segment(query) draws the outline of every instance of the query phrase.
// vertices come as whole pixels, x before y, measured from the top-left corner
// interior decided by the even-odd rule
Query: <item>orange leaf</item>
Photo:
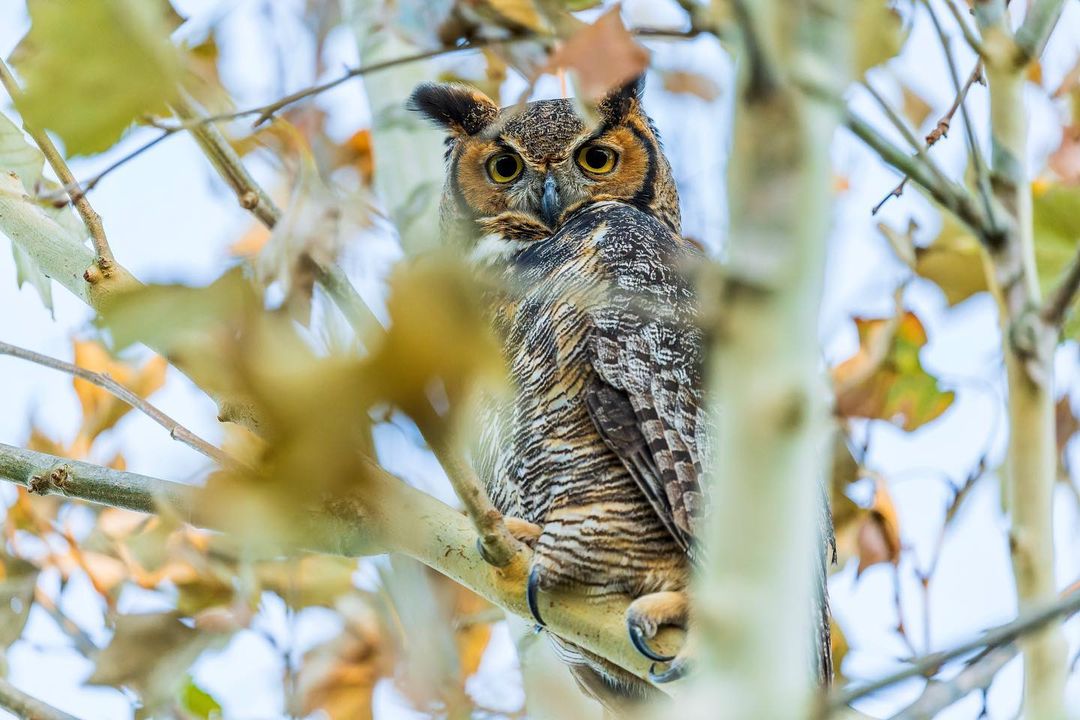
[[[340,148],[336,160],[335,166],[354,165],[365,185],[371,184],[375,167],[374,162],[372,135],[370,129],[362,129],[357,131],[346,140]]]
[[[861,345],[855,355],[833,368],[832,373],[836,391],[836,411],[842,416],[889,420],[910,432],[940,416],[953,403],[954,393],[941,391],[935,378],[923,369],[919,356],[920,350],[928,341],[923,325],[913,313],[906,312],[899,317],[891,319],[855,318]]]
[[[269,240],[272,231],[261,223],[256,222],[237,240],[230,245],[228,249],[231,256],[250,258],[257,256]]]
[[[876,482],[872,506],[860,529],[858,536],[859,564],[856,573],[856,578],[867,568],[873,565],[887,562],[895,564],[899,562],[901,545],[897,512],[885,481],[879,478]]]
[[[142,398],[148,396],[164,385],[167,366],[165,359],[156,355],[138,368],[112,358],[101,344],[95,341],[74,341],[74,364],[90,371],[107,375]],[[99,434],[112,427],[133,408],[104,389],[81,378],[75,378],[73,384],[83,410],[83,422],[74,445],[83,456],[93,441]]]
[[[622,22],[618,4],[602,15],[594,23],[583,28],[573,35],[552,54],[547,71],[555,73],[560,69],[571,69],[576,72],[581,96],[593,101],[599,101],[612,90],[625,84],[642,73],[648,65],[649,53],[635,41]]]

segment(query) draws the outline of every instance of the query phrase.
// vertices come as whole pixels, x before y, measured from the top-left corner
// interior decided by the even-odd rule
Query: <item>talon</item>
[[[639,625],[632,623],[628,623],[629,634],[631,642],[640,654],[649,659],[659,663],[668,663],[674,660],[676,656],[668,656],[660,654],[651,648],[648,643],[644,631]],[[650,679],[653,671],[650,668]]]
[[[478,553],[481,557],[488,565],[495,566],[496,564],[487,552],[483,544],[482,540],[478,537],[476,541],[476,548]]]
[[[542,619],[539,608],[537,595],[539,588],[539,583],[540,569],[539,565],[534,564],[530,571],[527,583],[526,594],[526,598],[529,609],[532,615],[540,627],[546,627],[546,623]]]
[[[688,663],[684,660],[679,659],[672,663],[668,669],[662,672],[656,672],[656,664],[652,665],[649,670],[648,677],[653,683],[660,684],[671,682],[684,676],[688,669]]]

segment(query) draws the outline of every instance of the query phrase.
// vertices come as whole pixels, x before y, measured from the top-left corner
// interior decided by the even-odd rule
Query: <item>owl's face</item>
[[[639,105],[640,83],[636,81],[605,98],[597,107],[597,121],[589,124],[577,113],[571,100],[544,100],[501,109],[483,93],[461,85],[423,84],[413,94],[408,105],[448,129],[447,177],[442,206],[443,231],[447,235],[476,239],[495,233],[524,240],[550,235],[570,212],[592,202],[615,200],[630,203],[654,215],[678,232],[679,226],[678,200],[669,165],[662,153],[657,133]]]

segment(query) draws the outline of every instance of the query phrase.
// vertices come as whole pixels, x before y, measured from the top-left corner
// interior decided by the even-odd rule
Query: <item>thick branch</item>
[[[1029,6],[1023,23],[1016,34],[1016,44],[1023,51],[1025,61],[1030,61],[1040,57],[1053,30],[1061,16],[1065,5],[1065,0],[1035,0]]]
[[[97,262],[102,273],[108,276],[115,261],[108,243],[100,217],[90,204],[64,159],[45,131],[29,126],[24,120],[24,127],[41,150],[60,181],[68,192],[71,201],[85,224],[90,235],[97,255]],[[0,81],[16,104],[21,95],[21,90],[6,64],[0,58]]]
[[[477,536],[466,516],[372,465],[357,496],[336,498],[314,513],[305,533],[305,549],[354,556],[390,550],[408,555],[444,574],[511,613],[527,619],[532,618],[524,598],[528,559],[524,553],[504,568],[494,569],[483,560],[476,548]],[[0,478],[23,486],[37,493],[53,494],[148,513],[162,507],[196,525],[204,524],[198,514],[200,488],[0,444]],[[539,601],[550,631],[605,658],[645,679],[650,665],[630,644],[625,629],[626,600],[613,599],[600,602],[575,594],[543,593]],[[656,645],[664,652],[678,647],[678,631],[663,631]],[[678,691],[678,683],[665,685],[664,690]]]
[[[152,404],[106,374],[91,371],[58,359],[0,341],[0,354],[7,355],[25,360],[75,376],[100,387],[130,406],[140,411],[169,432],[170,436],[225,467],[239,467],[240,463],[226,453],[207,441],[201,438]]]
[[[18,717],[33,720],[77,720],[79,719],[21,691],[4,678],[0,677],[0,707],[13,713]]]

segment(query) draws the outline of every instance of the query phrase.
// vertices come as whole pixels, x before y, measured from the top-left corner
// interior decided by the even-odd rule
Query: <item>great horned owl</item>
[[[684,272],[698,254],[681,236],[678,194],[655,128],[640,106],[640,82],[634,81],[600,101],[593,122],[581,117],[570,100],[545,100],[503,109],[482,93],[460,85],[426,84],[414,91],[409,105],[447,129],[447,176],[441,207],[442,235],[463,247],[474,264],[502,275],[494,319],[516,389],[513,402],[492,407],[483,422],[476,466],[496,507],[505,514],[512,532],[535,549],[526,598],[537,621],[543,624],[536,595],[558,587],[598,597],[620,594],[634,598],[626,614],[630,638],[641,654],[669,666],[652,677],[661,682],[682,674],[686,658],[659,656],[648,644],[660,626],[688,624],[687,583],[698,552],[693,541],[707,509],[700,482],[706,442],[702,381],[703,334],[696,322],[695,296]],[[611,708],[622,697],[644,697],[653,689],[647,683],[566,643],[557,642],[582,686]]]

